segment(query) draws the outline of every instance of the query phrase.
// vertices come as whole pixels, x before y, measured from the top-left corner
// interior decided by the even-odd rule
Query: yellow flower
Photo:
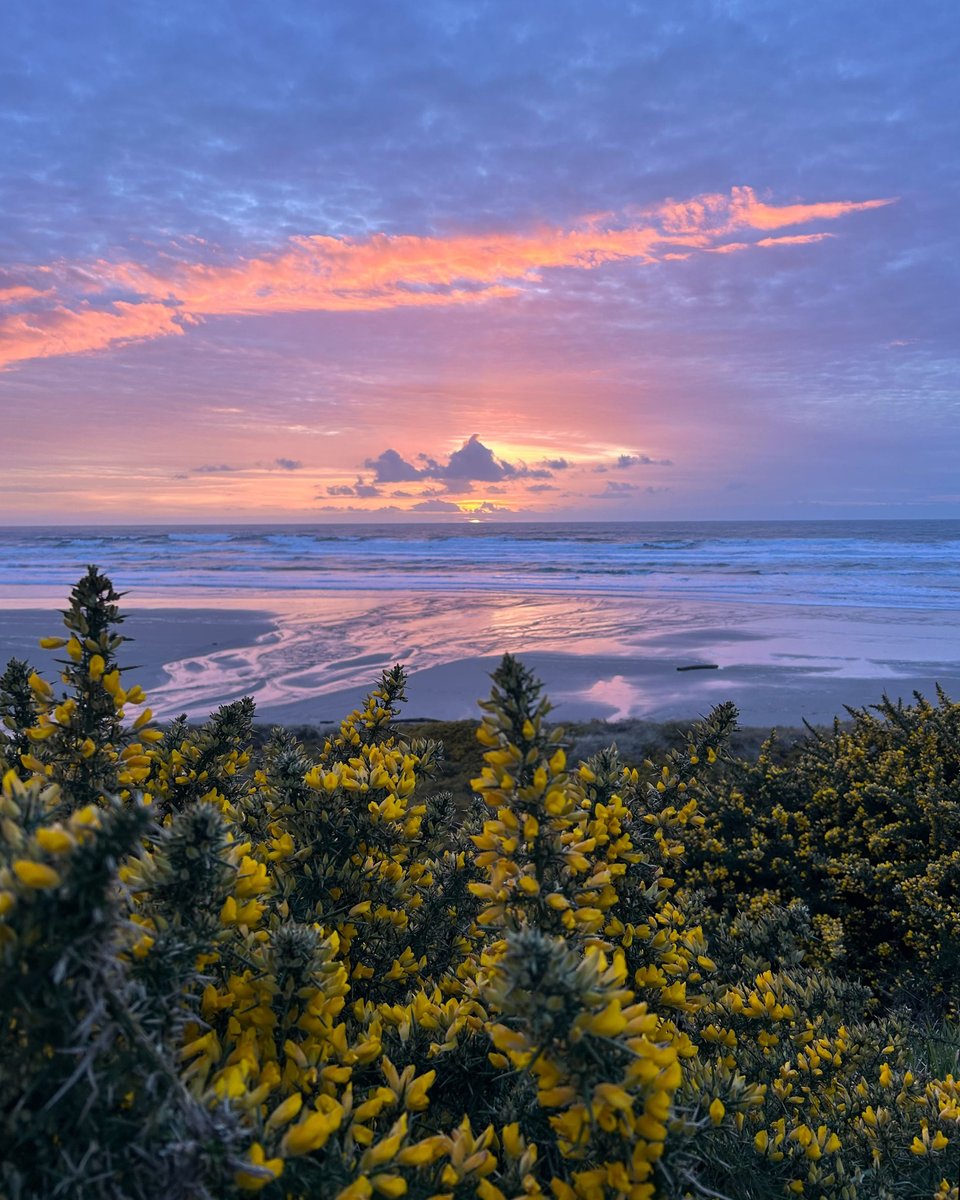
[[[105,661],[102,655],[98,654],[94,654],[90,660],[88,670],[90,681],[98,682],[103,676],[105,669]]]
[[[57,871],[48,865],[25,859],[18,859],[13,862],[13,871],[22,884],[26,887],[39,890],[52,888],[58,886],[60,882],[60,876]]]
[[[627,1021],[622,1012],[620,1002],[614,998],[603,1011],[590,1019],[588,1026],[591,1032],[598,1036],[613,1037],[621,1033],[626,1026]]]
[[[292,1094],[275,1109],[266,1123],[265,1128],[268,1132],[277,1129],[295,1118],[300,1112],[303,1101],[302,1095],[298,1092]]]
[[[43,741],[54,735],[57,731],[57,726],[53,724],[47,724],[29,728],[26,732],[27,736],[31,741],[36,742]]]
[[[149,934],[144,932],[132,948],[132,954],[138,959],[142,959],[146,957],[152,947],[155,943],[155,939]]]
[[[239,1170],[234,1175],[234,1181],[239,1188],[248,1191],[256,1191],[260,1190],[282,1174],[284,1166],[283,1160],[279,1158],[267,1160],[262,1145],[258,1142],[252,1145],[249,1154],[249,1164],[259,1169],[255,1171]]]
[[[281,1151],[285,1157],[299,1156],[321,1148],[326,1143],[330,1136],[341,1124],[343,1113],[343,1107],[338,1105],[328,1113],[313,1112],[287,1131],[281,1146]]]
[[[407,1193],[407,1184],[404,1178],[395,1174],[377,1174],[372,1177],[371,1181],[375,1190],[390,1200],[396,1200]]]
[[[102,675],[102,683],[104,687],[113,698],[122,704],[126,698],[126,694],[121,687],[120,677],[120,673],[118,669],[114,670]]]
[[[100,824],[100,817],[98,809],[92,805],[87,805],[71,814],[70,821],[71,825],[85,828],[88,827],[99,828]]]
[[[52,689],[49,683],[44,680],[35,671],[30,674],[28,680],[28,685],[35,695],[46,698],[49,698],[52,694]]]
[[[719,1125],[722,1121],[725,1115],[725,1106],[719,1098],[715,1098],[711,1103],[708,1110],[711,1120],[714,1125]]]
[[[153,718],[153,713],[151,709],[145,708],[133,723],[133,728],[136,732],[140,730]],[[128,694],[128,701],[132,696],[132,690]]]
[[[394,1125],[390,1134],[375,1145],[367,1149],[361,1161],[361,1166],[365,1171],[387,1162],[394,1158],[406,1133],[407,1125],[407,1119],[405,1114]]]
[[[405,1107],[411,1111],[424,1111],[429,1105],[429,1099],[427,1093],[436,1078],[436,1070],[431,1070],[413,1081],[408,1087],[404,1099]]]
[[[39,828],[36,833],[36,840],[42,849],[50,853],[59,854],[64,853],[72,848],[74,844],[73,839],[63,829],[49,828]]]
[[[396,1155],[396,1160],[400,1165],[413,1166],[429,1165],[441,1157],[444,1152],[444,1139],[440,1137],[433,1137],[403,1149]]]

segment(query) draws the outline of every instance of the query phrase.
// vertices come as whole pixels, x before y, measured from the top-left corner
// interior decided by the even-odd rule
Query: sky
[[[0,524],[438,520],[618,520],[960,517],[960,155],[960,17],[954,0],[804,0],[590,0],[208,0],[204,1],[5,0],[0,22]]]

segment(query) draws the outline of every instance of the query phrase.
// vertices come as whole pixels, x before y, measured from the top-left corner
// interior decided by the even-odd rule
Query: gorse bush
[[[960,973],[960,708],[939,691],[936,706],[918,696],[910,708],[884,700],[873,712],[849,709],[853,724],[828,736],[813,735],[785,765],[775,762],[775,744],[767,743],[755,761],[731,763],[714,780],[704,822],[686,837],[687,882],[703,889],[711,909],[729,919],[739,910],[802,901],[810,911],[820,941],[816,951],[820,963],[851,969],[886,994],[917,1006],[930,1002],[956,1008]]]
[[[0,1193],[6,1197],[299,1197],[323,1200],[589,1200],[691,1197],[958,1197],[960,1087],[950,1072],[949,977],[936,961],[954,935],[946,918],[921,938],[917,920],[950,910],[951,759],[938,771],[931,709],[899,709],[857,726],[876,754],[861,761],[855,740],[808,751],[831,766],[834,793],[895,810],[901,820],[859,832],[828,823],[830,796],[820,788],[811,838],[787,855],[766,765],[726,762],[723,747],[737,713],[721,704],[660,767],[624,765],[612,748],[572,765],[537,681],[510,656],[502,660],[477,733],[486,763],[469,796],[452,796],[435,784],[443,746],[397,732],[404,673],[395,667],[313,755],[282,729],[253,751],[251,701],[225,706],[199,730],[180,720],[161,731],[119,661],[121,616],[111,582],[92,568],[72,593],[65,634],[41,643],[61,656],[59,685],[14,661],[0,680],[3,786],[0,808]],[[910,951],[911,980],[934,979],[942,1002],[919,1036],[911,1010],[889,1002],[892,954]],[[956,712],[942,699],[936,730],[956,729]],[[859,890],[832,873],[830,856],[847,864]],[[927,772],[911,782],[912,746]]]

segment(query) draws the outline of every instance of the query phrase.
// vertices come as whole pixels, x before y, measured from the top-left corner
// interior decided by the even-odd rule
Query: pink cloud
[[[835,220],[846,215],[886,206],[895,202],[895,198],[883,198],[864,201],[831,201],[808,204],[772,205],[758,200],[753,187],[733,187],[729,195],[722,193],[708,194],[685,201],[668,201],[653,210],[667,233],[697,235],[709,234],[718,237],[740,229],[771,230],[823,220]]]
[[[116,301],[109,310],[81,307],[73,310],[60,306],[35,313],[15,314],[0,320],[0,365],[26,359],[67,355],[102,349],[127,342],[183,334],[185,324],[197,323],[197,318],[158,303]]]
[[[826,232],[820,232],[811,234],[761,238],[751,242],[732,242],[722,243],[716,246],[704,248],[706,252],[721,254],[733,253],[757,247],[765,248],[774,246],[787,245],[791,246],[811,244],[836,237],[834,233]]]
[[[837,201],[779,206],[765,204],[757,200],[753,189],[747,187],[733,188],[731,210],[734,223],[758,230],[772,230],[819,220],[833,220],[852,213],[865,211],[885,206],[894,202],[894,198],[883,198],[859,202]]]
[[[27,285],[6,285],[0,284],[0,304],[11,304],[36,300],[52,294],[51,289],[41,289]]]
[[[155,267],[133,262],[62,263],[18,270],[14,301],[24,309],[0,318],[0,366],[27,359],[99,350],[127,342],[183,334],[185,326],[209,316],[315,311],[358,312],[408,307],[472,305],[512,297],[553,270],[592,270],[615,262],[655,263],[706,251],[726,253],[757,247],[815,242],[831,235],[821,232],[745,241],[742,230],[767,231],[841,216],[889,204],[892,200],[840,201],[775,206],[758,201],[752,188],[738,187],[728,195],[714,194],[622,216],[620,225],[610,213],[593,213],[567,228],[545,226],[533,232],[437,237],[377,234],[365,239],[340,239],[322,235],[295,237],[278,253],[242,259],[227,265],[165,257]],[[43,282],[43,290],[18,281],[32,278]],[[47,294],[55,301],[47,308],[40,302]],[[738,241],[725,240],[734,230],[741,232]],[[120,291],[127,299],[109,299]]]

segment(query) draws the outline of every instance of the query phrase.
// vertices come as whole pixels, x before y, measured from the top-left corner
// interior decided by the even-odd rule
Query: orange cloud
[[[282,251],[225,265],[163,257],[154,267],[134,262],[60,263],[19,271],[13,300],[27,305],[27,310],[0,317],[0,366],[23,360],[98,350],[128,342],[178,334],[207,316],[313,311],[370,311],[403,307],[471,305],[516,295],[554,269],[591,270],[623,260],[644,264],[679,259],[704,251],[728,253],[749,248],[820,241],[830,234],[816,233],[744,241],[742,230],[766,231],[840,216],[892,203],[890,199],[774,206],[758,201],[752,189],[740,186],[727,195],[707,195],[633,214],[634,222],[617,224],[612,213],[592,213],[567,229],[546,226],[534,232],[440,237],[377,234],[365,239],[342,239],[320,235],[293,238]],[[37,304],[43,293],[55,302],[45,309]],[[33,277],[44,289],[18,282]],[[741,233],[737,241],[724,240],[735,230]]]
[[[751,242],[730,242],[711,247],[705,247],[706,252],[724,254],[737,252],[757,247],[768,247],[780,245],[803,245],[816,243],[836,236],[828,231],[811,234],[761,238]]]
[[[24,359],[67,355],[105,348],[126,342],[183,334],[185,324],[196,323],[196,318],[158,303],[133,303],[116,301],[109,310],[84,307],[73,310],[60,306],[34,314],[15,314],[0,321],[0,365]]]
[[[53,293],[48,289],[42,289],[26,285],[0,285],[0,304],[12,304],[40,299]]]
[[[895,202],[895,198],[883,198],[859,202],[847,201],[832,201],[809,204],[771,205],[758,200],[754,189],[744,186],[732,188],[730,195],[720,193],[708,194],[685,201],[668,201],[654,210],[667,233],[686,234],[711,234],[717,237],[742,229],[771,230],[823,220],[834,220],[850,214],[886,206]]]
[[[773,206],[758,201],[752,188],[742,187],[732,190],[731,212],[734,226],[741,225],[758,230],[769,230],[821,220],[833,220],[846,215],[885,206],[894,202],[893,197],[859,202],[840,201]]]

